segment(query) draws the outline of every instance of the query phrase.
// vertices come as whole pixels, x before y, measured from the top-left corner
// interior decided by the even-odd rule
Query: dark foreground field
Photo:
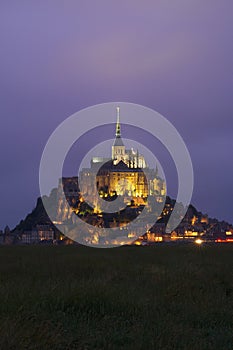
[[[71,246],[57,247],[52,246],[18,247],[0,247],[0,349],[42,349],[149,349],[222,350],[233,349],[233,245],[209,246],[160,246],[153,247],[128,247],[113,249],[90,249]]]

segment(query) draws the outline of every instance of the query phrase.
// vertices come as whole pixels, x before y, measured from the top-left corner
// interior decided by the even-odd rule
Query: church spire
[[[112,148],[112,158],[113,160],[118,162],[124,158],[125,156],[125,147],[121,138],[121,134],[120,117],[120,107],[117,107],[116,109],[117,115],[116,132],[115,137],[116,135]]]
[[[116,109],[117,113],[117,117],[116,130],[116,137],[119,138],[121,137],[121,133],[120,122],[120,107],[117,107]]]

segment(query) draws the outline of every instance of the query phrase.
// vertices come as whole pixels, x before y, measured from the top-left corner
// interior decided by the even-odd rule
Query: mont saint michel
[[[143,154],[133,148],[127,149],[122,137],[120,118],[120,108],[116,107],[115,139],[109,152],[109,158],[103,157],[99,154],[91,158],[89,167],[82,168],[78,176],[64,177],[59,180],[58,187],[52,190],[50,196],[43,198],[43,203],[48,205],[53,215],[49,219],[44,209],[41,199],[38,199],[36,209],[9,234],[9,228],[5,229],[8,234],[1,233],[2,242],[14,242],[30,244],[44,242],[50,242],[62,244],[70,244],[74,241],[83,244],[98,246],[110,246],[130,244],[144,245],[149,244],[155,244],[159,242],[173,242],[196,241],[200,243],[207,241],[231,242],[233,234],[232,226],[224,221],[220,222],[216,219],[209,218],[207,214],[203,214],[190,205],[184,218],[178,227],[170,233],[166,234],[166,226],[175,204],[175,200],[170,198],[166,192],[166,183],[159,173],[157,163],[154,168],[150,168],[147,163]],[[142,224],[140,216],[145,207],[147,209],[146,216],[146,222],[143,227],[143,232],[137,230]],[[113,213],[107,209],[117,200],[120,205],[120,209]],[[137,218],[138,222],[128,230],[127,225]],[[107,232],[109,228],[120,228],[111,234]],[[101,201],[105,203],[106,212],[101,209]],[[81,219],[77,228],[77,218]],[[179,206],[182,210],[182,202]],[[65,231],[65,235],[60,233]]]

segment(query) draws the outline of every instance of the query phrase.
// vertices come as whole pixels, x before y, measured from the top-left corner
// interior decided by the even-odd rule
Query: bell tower
[[[112,147],[112,159],[114,162],[114,164],[116,164],[120,161],[123,160],[124,162],[125,158],[125,147],[122,140],[121,135],[120,116],[120,107],[117,107],[116,110],[117,114],[117,118],[115,139],[114,143]]]

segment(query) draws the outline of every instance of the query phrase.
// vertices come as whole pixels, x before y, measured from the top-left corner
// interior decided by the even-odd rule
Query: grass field
[[[111,249],[98,249],[70,246],[12,246],[0,248],[0,349],[42,349],[148,349],[222,350],[233,349],[233,244],[214,246],[197,246],[189,245],[145,247],[127,247]]]

